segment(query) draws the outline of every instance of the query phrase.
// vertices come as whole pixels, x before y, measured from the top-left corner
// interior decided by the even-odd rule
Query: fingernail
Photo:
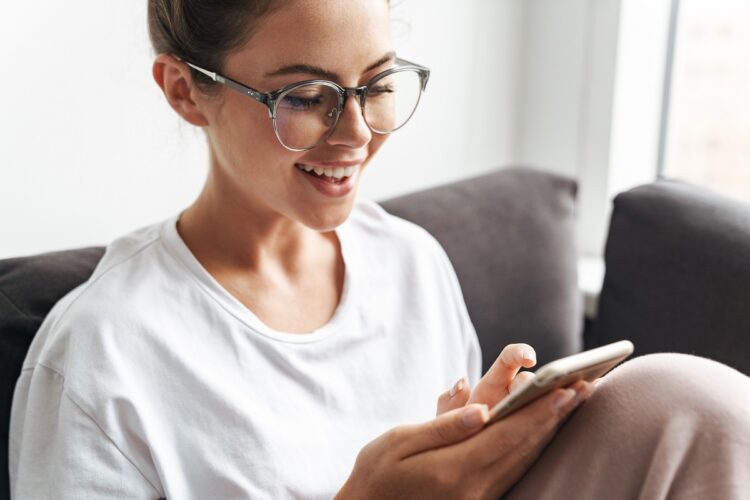
[[[484,425],[489,419],[489,414],[487,405],[471,405],[466,408],[462,416],[462,421],[464,426],[469,429],[473,429]]]
[[[463,377],[458,380],[450,390],[449,393],[449,397],[453,397],[459,392],[463,389],[464,383],[464,379]]]
[[[566,388],[562,393],[558,395],[554,402],[556,409],[562,409],[569,405],[572,400],[576,397],[577,393],[574,389]]]
[[[532,349],[528,348],[524,348],[522,352],[523,358],[526,359],[536,362],[536,357],[535,353]]]

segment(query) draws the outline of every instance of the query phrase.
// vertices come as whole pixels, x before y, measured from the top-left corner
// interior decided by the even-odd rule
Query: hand
[[[533,348],[527,344],[520,343],[507,345],[487,372],[472,391],[466,379],[462,378],[449,390],[439,396],[437,407],[437,415],[462,407],[467,404],[476,403],[486,404],[490,409],[498,402],[535,375],[530,372],[519,372],[520,368],[532,368],[536,363],[536,354]]]
[[[560,425],[580,403],[589,397],[593,389],[593,384],[581,381],[566,389],[557,389],[479,432],[489,418],[487,406],[482,404],[472,404],[444,412],[435,419],[422,424],[397,427],[372,441],[360,451],[351,474],[337,496],[337,500],[380,498],[399,499],[428,499],[449,498],[496,499],[520,479],[552,438]]]

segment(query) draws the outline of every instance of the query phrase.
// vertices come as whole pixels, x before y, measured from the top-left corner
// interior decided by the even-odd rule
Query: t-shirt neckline
[[[344,262],[344,282],[341,297],[332,317],[322,326],[310,332],[302,333],[285,332],[273,329],[262,321],[258,316],[224,288],[203,266],[193,254],[177,231],[177,223],[182,211],[164,222],[160,234],[169,252],[188,272],[201,289],[220,305],[254,332],[268,338],[284,342],[301,344],[320,341],[329,337],[338,330],[340,325],[345,323],[347,314],[350,314],[354,267],[351,242],[348,237],[348,219],[334,230],[337,235]]]

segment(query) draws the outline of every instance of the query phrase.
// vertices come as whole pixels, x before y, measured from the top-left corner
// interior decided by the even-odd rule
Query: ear
[[[188,122],[196,126],[201,127],[209,125],[209,121],[204,113],[205,101],[201,96],[198,90],[194,85],[189,68],[186,64],[167,54],[159,54],[154,60],[152,71],[153,78],[162,90],[168,102],[173,109]]]

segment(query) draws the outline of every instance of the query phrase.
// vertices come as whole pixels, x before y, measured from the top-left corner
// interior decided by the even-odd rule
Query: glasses
[[[291,84],[267,93],[263,93],[241,83],[183,60],[187,65],[216,81],[267,106],[277,138],[286,149],[293,151],[305,151],[316,147],[326,140],[333,132],[342,113],[348,97],[357,97],[366,124],[374,134],[388,134],[402,127],[412,116],[426,87],[430,72],[428,68],[397,58],[393,67],[376,75],[363,86],[347,88],[327,80],[307,80]]]

